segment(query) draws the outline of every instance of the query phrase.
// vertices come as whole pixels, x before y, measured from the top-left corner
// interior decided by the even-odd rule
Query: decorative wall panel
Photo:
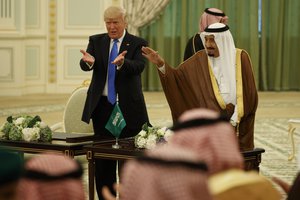
[[[40,79],[40,48],[37,46],[29,46],[25,48],[25,77],[27,80]]]
[[[65,58],[64,77],[66,79],[81,79],[85,77],[86,77],[87,73],[81,70],[80,65],[79,67],[79,62],[82,57],[82,55],[79,51],[80,47],[72,46],[66,46],[65,49]]]
[[[38,0],[26,0],[25,8],[26,13],[25,17],[26,16],[25,20],[26,28],[36,28],[34,29],[40,28],[40,18],[41,20],[40,11],[40,1]]]
[[[76,83],[81,82],[86,79],[90,79],[91,77],[91,71],[89,72],[85,72],[81,70],[79,63],[81,58],[82,58],[82,54],[80,53],[80,49],[86,49],[87,43],[89,41],[84,41],[77,39],[71,39],[67,40],[63,40],[59,43],[58,50],[58,58],[57,63],[58,61],[57,74],[57,84],[61,86],[66,85],[72,84]]]
[[[0,0],[0,29],[5,30],[14,30],[16,29],[15,22],[15,0]]]
[[[11,48],[1,48],[0,46],[0,58],[1,62],[0,69],[0,81],[12,81],[13,79],[13,61],[12,57],[13,49]]]

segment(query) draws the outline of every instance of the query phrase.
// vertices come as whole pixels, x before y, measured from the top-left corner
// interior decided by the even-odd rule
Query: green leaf
[[[38,115],[34,117],[28,124],[28,128],[32,128],[36,123],[37,122],[39,121],[40,123],[41,121],[40,115],[39,117]]]
[[[7,118],[7,122],[12,123],[13,122],[13,118],[14,117],[10,116],[8,117]]]
[[[52,140],[52,133],[51,129],[47,126],[45,128],[41,128],[40,131],[40,136],[39,141],[46,142],[48,142]]]
[[[143,124],[142,129],[143,130],[147,132],[148,132],[148,123],[147,122]]]
[[[17,127],[14,126],[12,127],[11,128],[8,136],[10,141],[11,140],[19,141],[23,140],[23,138],[22,131],[17,128]]]

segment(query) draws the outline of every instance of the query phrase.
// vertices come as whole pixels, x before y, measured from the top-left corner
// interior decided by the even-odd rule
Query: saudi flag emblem
[[[120,108],[118,104],[119,103],[116,103],[112,112],[107,123],[106,124],[105,128],[109,131],[118,139],[123,129],[126,125],[126,122],[124,118]]]

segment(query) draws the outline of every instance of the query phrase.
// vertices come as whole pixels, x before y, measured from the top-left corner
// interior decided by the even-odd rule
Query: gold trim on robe
[[[236,51],[236,98],[238,110],[238,116],[237,127],[241,119],[244,115],[243,93],[242,75],[241,64],[241,54],[242,50],[237,48]],[[209,59],[208,60],[208,66],[214,93],[218,103],[222,109],[226,109],[226,104],[220,93],[220,92],[214,73],[213,73],[211,65]],[[238,128],[237,131],[238,133]]]

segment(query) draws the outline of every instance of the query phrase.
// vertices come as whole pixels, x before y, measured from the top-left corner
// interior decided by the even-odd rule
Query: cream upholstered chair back
[[[88,87],[90,82],[89,80],[85,80],[80,87],[76,88],[72,93],[67,102],[66,105],[63,116],[63,121],[62,123],[58,123],[51,128],[53,130],[61,129],[64,131],[62,132],[71,133],[93,133],[93,128],[92,121],[88,124],[82,121],[81,120],[83,110],[87,94]]]
[[[75,90],[70,97],[68,101],[65,109],[63,118],[64,128],[66,133],[92,133],[93,129],[92,122],[88,124],[84,123],[86,122],[81,121],[82,114],[87,93],[87,87],[80,87]]]

